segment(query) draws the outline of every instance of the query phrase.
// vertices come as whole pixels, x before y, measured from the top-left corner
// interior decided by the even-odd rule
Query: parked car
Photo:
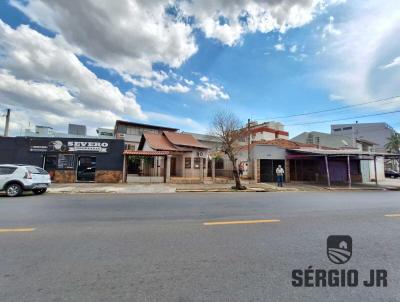
[[[392,170],[386,170],[385,173],[385,177],[390,178],[399,178],[400,176],[400,172],[399,172]]]
[[[44,194],[51,183],[50,176],[46,171],[39,167],[28,165],[20,165],[4,164],[0,166],[0,191],[5,191],[6,195],[10,197],[14,197],[22,194],[23,191],[31,191],[35,194]]]

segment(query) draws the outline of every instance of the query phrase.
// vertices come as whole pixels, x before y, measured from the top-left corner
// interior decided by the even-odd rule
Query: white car
[[[31,191],[35,194],[44,194],[51,183],[50,175],[43,169],[39,167],[35,166],[28,165],[24,165],[2,164],[0,167],[0,191],[5,191],[7,196],[14,197],[22,194],[23,191]]]

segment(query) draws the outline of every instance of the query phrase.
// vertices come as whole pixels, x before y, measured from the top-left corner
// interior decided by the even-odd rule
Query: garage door
[[[260,162],[260,182],[275,182],[276,180],[276,169],[280,164],[284,169],[285,165],[285,161],[283,160],[273,160],[261,159]]]

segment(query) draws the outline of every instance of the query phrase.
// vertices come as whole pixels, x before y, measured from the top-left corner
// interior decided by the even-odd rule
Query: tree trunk
[[[228,155],[228,156],[232,163],[233,167],[233,174],[235,182],[235,188],[238,190],[242,190],[243,188],[241,184],[241,183],[238,171],[236,165],[234,156],[230,155]]]

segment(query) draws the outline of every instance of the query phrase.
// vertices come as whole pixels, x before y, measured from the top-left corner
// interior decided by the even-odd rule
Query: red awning
[[[170,152],[166,151],[152,151],[134,150],[126,150],[122,153],[125,155],[129,155],[146,156],[164,156],[170,154]]]

